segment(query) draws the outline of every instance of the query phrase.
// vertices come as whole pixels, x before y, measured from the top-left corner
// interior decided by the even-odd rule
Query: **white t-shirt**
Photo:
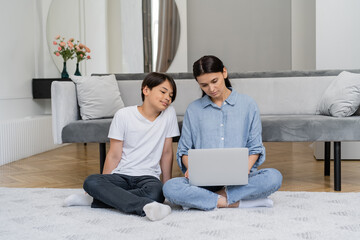
[[[161,112],[159,116],[152,122],[145,118],[138,110],[137,106],[130,106],[117,111],[112,121],[110,128],[108,137],[113,139],[122,140],[123,142],[123,149],[122,156],[119,165],[111,172],[133,176],[137,176],[150,175],[159,178],[161,173],[161,170],[159,162],[162,155],[165,139],[172,137],[179,136],[179,131],[175,109],[171,106]]]

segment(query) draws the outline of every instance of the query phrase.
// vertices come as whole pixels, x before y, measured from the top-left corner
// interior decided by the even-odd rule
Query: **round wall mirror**
[[[81,75],[88,75],[95,73],[147,72],[154,71],[166,72],[175,57],[179,43],[180,35],[180,21],[178,9],[174,0],[153,0],[133,1],[111,0],[96,1],[74,0],[53,0],[49,10],[46,29],[47,39],[50,54],[60,72],[63,68],[63,58],[54,54],[57,48],[53,43],[55,37],[59,35],[67,40],[73,38],[91,49],[90,58],[79,63]],[[67,68],[69,75],[74,74],[76,66],[76,58],[67,61]]]
[[[174,58],[179,44],[180,34],[180,22],[178,9],[174,0],[142,0],[143,18],[144,63],[144,68],[145,72],[149,72],[153,71],[164,72],[168,69]]]

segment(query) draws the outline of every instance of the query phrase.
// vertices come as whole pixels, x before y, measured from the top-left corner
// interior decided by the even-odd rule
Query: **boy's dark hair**
[[[210,73],[223,72],[224,67],[223,63],[220,59],[215,56],[211,55],[207,55],[202,57],[195,62],[194,61],[193,68],[193,75],[197,81],[197,77],[201,75],[206,73]],[[231,87],[231,83],[228,77],[223,80],[225,80],[225,84],[227,88]],[[205,92],[204,91],[202,96],[206,96]]]
[[[166,74],[162,73],[155,72],[151,72],[145,77],[142,83],[141,89],[141,93],[142,101],[144,101],[145,97],[143,93],[143,89],[147,86],[150,90],[154,87],[155,87],[161,84],[167,80],[169,81],[173,89],[173,94],[171,98],[173,103],[175,100],[177,91],[175,82],[172,77]]]

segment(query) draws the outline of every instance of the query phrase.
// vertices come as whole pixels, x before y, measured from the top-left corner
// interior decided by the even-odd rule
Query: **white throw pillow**
[[[338,117],[344,117],[353,115],[359,107],[360,103],[360,74],[351,73],[349,72],[343,71],[334,79],[324,93],[319,103],[317,112],[324,115],[328,115]]]
[[[109,117],[113,117],[117,110],[124,107],[124,104],[121,98],[120,93],[116,79],[114,75],[110,75],[106,76],[72,76],[70,77],[76,85],[78,103],[80,107],[80,114],[83,120],[103,118]]]

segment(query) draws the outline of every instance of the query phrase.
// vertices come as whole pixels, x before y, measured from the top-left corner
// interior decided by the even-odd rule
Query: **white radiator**
[[[41,115],[39,116],[35,116],[18,119],[4,121],[0,122],[0,166],[11,162],[37,154],[46,151],[62,146],[53,144],[52,131],[52,120],[50,115]]]

